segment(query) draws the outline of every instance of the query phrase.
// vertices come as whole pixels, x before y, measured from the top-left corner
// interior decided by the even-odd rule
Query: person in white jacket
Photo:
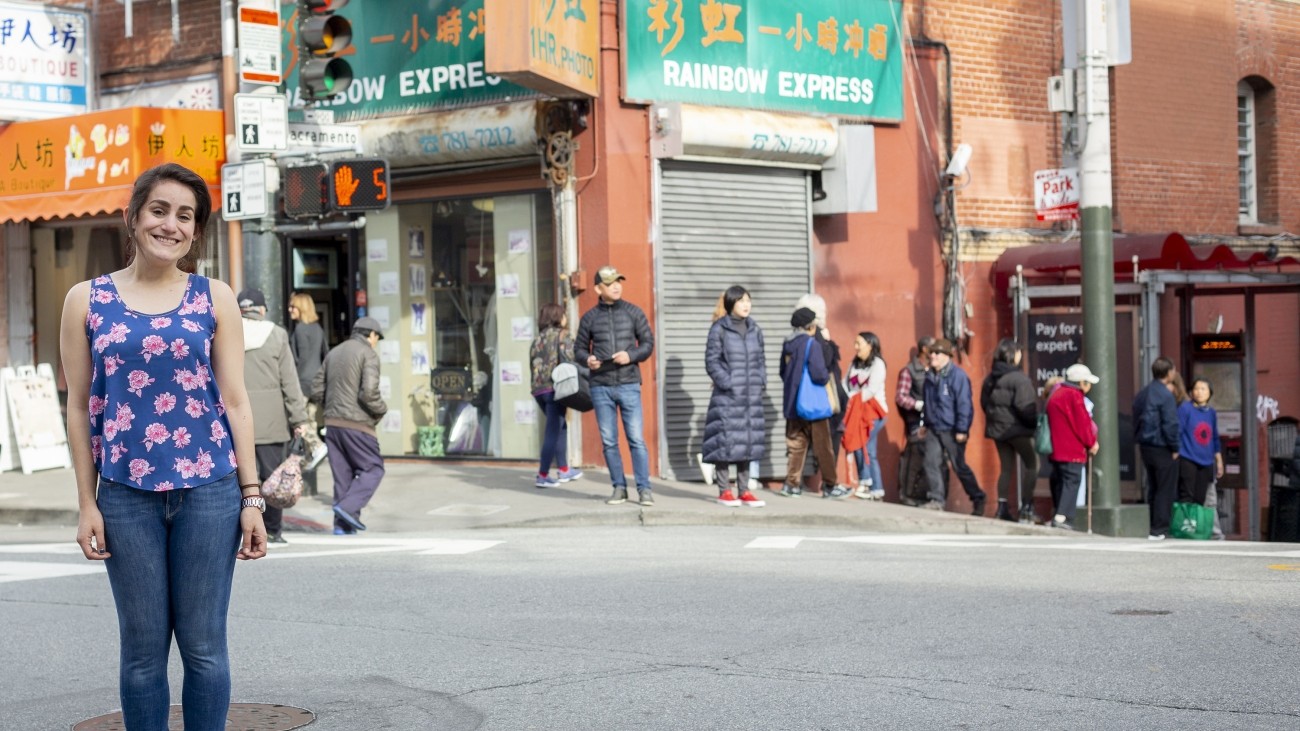
[[[875,399],[883,412],[887,414],[889,410],[886,395],[886,365],[880,351],[880,340],[874,332],[865,331],[858,334],[855,340],[855,355],[843,379],[843,388],[850,398],[861,398],[864,402]],[[859,482],[854,494],[859,499],[878,500],[884,498],[883,479],[877,456],[877,446],[880,432],[884,425],[885,417],[873,421],[866,447],[853,452]]]

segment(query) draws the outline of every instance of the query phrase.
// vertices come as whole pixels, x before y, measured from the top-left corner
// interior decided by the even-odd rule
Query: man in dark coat
[[[591,394],[606,463],[611,475],[613,491],[606,504],[619,504],[627,501],[627,485],[618,439],[618,425],[620,414],[631,455],[636,486],[641,506],[650,506],[654,503],[649,477],[649,456],[643,434],[640,363],[648,359],[653,352],[654,338],[646,316],[640,308],[622,299],[622,282],[627,278],[611,265],[599,269],[595,276],[595,289],[600,298],[599,303],[581,317],[575,341],[575,357],[590,368]]]
[[[939,339],[933,344],[930,355],[930,369],[924,387],[924,401],[926,418],[925,469],[930,493],[925,508],[943,510],[946,499],[945,457],[951,464],[972,504],[972,515],[983,515],[986,498],[973,471],[965,461],[965,452],[973,417],[973,403],[970,380],[966,373],[952,362],[953,346],[947,339]]]
[[[1152,364],[1153,380],[1136,395],[1133,406],[1135,437],[1147,476],[1147,500],[1149,507],[1149,540],[1161,540],[1168,537],[1178,479],[1178,451],[1180,443],[1180,425],[1178,420],[1176,402],[1168,387],[1176,373],[1173,363],[1168,357],[1160,356]]]
[[[813,384],[824,387],[831,377],[825,361],[824,351],[815,341],[815,314],[810,308],[799,308],[792,316],[791,325],[794,330],[784,343],[780,366],[780,374],[784,385],[783,412],[786,419],[786,440],[788,455],[786,481],[779,493],[786,497],[799,497],[802,493],[802,472],[810,444],[822,475],[822,497],[845,498],[851,491],[837,484],[836,461],[831,441],[830,418],[807,421],[799,416],[796,402],[806,362],[810,379]]]
[[[714,386],[706,414],[703,447],[703,460],[716,466],[714,474],[719,493],[718,504],[730,507],[741,506],[762,507],[766,504],[748,489],[750,462],[762,459],[766,450],[766,433],[762,399],[766,384],[763,334],[757,323],[749,316],[752,304],[750,295],[743,287],[733,286],[724,293],[723,304],[726,313],[715,321],[708,335],[705,354],[705,366]],[[737,478],[735,492],[728,483],[731,464],[736,464]]]
[[[1023,355],[1019,344],[1011,339],[1004,339],[999,344],[992,363],[992,368],[981,389],[981,406],[985,415],[985,436],[994,441],[1001,467],[998,482],[998,503],[995,517],[1009,521],[1015,520],[1009,509],[1017,463],[1021,466],[1018,503],[1021,522],[1030,522],[1033,514],[1033,494],[1039,466],[1038,456],[1033,443],[1033,435],[1038,421],[1038,402],[1033,384],[1021,368]]]

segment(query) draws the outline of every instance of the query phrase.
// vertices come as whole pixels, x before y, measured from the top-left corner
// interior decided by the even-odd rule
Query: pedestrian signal
[[[328,167],[322,163],[313,164],[290,167],[285,170],[283,189],[285,214],[293,218],[320,217],[326,213],[326,189],[325,180]]]
[[[352,29],[349,20],[334,13],[347,4],[349,0],[299,0],[298,47],[301,61],[299,67],[299,88],[304,101],[323,101],[345,92],[354,78],[350,64],[341,57],[352,44]]]
[[[386,209],[390,203],[389,186],[389,171],[386,158],[358,158],[331,162],[327,175],[328,199],[331,210],[339,212],[348,212]]]

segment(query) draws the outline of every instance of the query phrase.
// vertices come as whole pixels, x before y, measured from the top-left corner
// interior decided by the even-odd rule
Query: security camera
[[[961,143],[957,147],[945,171],[945,175],[949,177],[961,177],[965,172],[972,153],[972,146],[966,143]]]

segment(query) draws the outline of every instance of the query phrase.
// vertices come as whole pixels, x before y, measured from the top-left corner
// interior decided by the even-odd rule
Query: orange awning
[[[45,120],[12,123],[0,129],[0,222],[30,221],[118,212],[126,207],[133,183],[140,173],[165,161],[181,164],[203,177],[213,191],[219,191],[221,167],[225,160],[224,116],[221,111],[133,107]]]

